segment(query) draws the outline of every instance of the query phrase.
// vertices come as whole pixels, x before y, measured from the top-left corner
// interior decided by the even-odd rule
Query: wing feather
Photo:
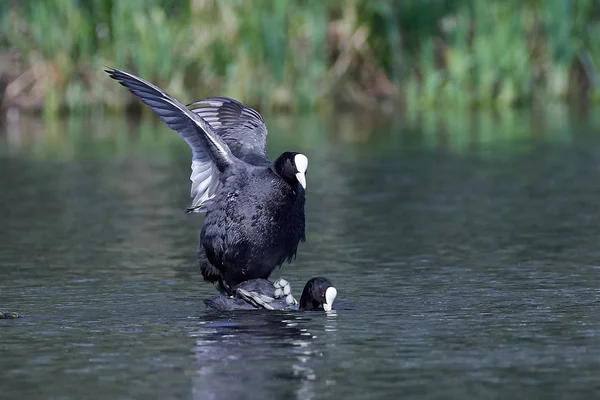
[[[187,107],[156,86],[132,74],[116,69],[110,68],[105,71],[114,79],[127,88],[143,102],[151,108],[168,126],[179,134],[191,148],[192,152],[191,194],[192,202],[187,211],[194,212],[202,212],[206,210],[206,206],[221,188],[220,176],[236,159],[229,147],[215,130],[214,124],[218,115],[208,115],[209,121],[203,119],[201,115],[190,111]]]
[[[267,128],[261,115],[255,110],[233,99],[222,97],[212,97],[190,104],[188,107],[208,123],[225,142],[236,157],[254,165],[261,165],[268,162],[266,152]]]

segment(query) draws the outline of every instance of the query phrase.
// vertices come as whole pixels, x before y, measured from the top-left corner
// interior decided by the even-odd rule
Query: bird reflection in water
[[[318,367],[329,350],[335,345],[334,340],[323,347],[322,342],[327,342],[331,334],[335,332],[337,323],[335,311],[327,313],[306,313],[271,311],[258,311],[254,312],[210,312],[198,317],[197,324],[191,325],[189,335],[194,341],[194,352],[197,368],[193,380],[193,399],[219,399],[234,396],[245,398],[288,398],[309,399],[314,398],[314,381],[318,379]]]

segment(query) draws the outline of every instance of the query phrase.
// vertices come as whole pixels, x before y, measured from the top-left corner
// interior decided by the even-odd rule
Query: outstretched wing
[[[192,173],[190,178],[192,182],[191,191],[192,202],[187,212],[204,212],[207,204],[215,195],[221,186],[220,173],[235,161],[235,157],[227,145],[211,125],[197,114],[190,111],[181,103],[154,85],[132,74],[116,69],[109,68],[105,71],[114,79],[126,87],[144,103],[149,106],[166,124],[183,138],[192,150]]]
[[[224,97],[212,97],[187,105],[191,110],[211,125],[211,126],[225,142],[236,157],[248,163],[255,165],[262,165],[268,162],[266,154],[266,141],[268,133],[267,128],[261,115],[255,110],[245,106],[236,100]]]

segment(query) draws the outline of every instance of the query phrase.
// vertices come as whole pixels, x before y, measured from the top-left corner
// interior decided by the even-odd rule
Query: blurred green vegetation
[[[0,2],[0,79],[4,106],[14,105],[53,114],[63,110],[74,112],[100,106],[121,110],[135,102],[103,72],[103,65],[114,66],[141,75],[187,103],[211,95],[228,95],[263,110],[324,108],[332,104],[393,110],[398,103],[418,107],[494,106],[509,107],[540,101],[600,100],[598,65],[600,61],[600,0],[327,0],[225,0],[7,0]]]

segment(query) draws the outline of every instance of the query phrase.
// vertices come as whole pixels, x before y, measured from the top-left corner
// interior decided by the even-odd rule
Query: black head
[[[293,152],[285,152],[274,161],[273,166],[274,172],[283,178],[287,182],[292,185],[300,184],[306,190],[306,176],[305,176],[308,166],[308,159],[304,154]]]
[[[337,295],[337,291],[329,279],[322,277],[314,277],[309,280],[305,286],[300,301],[299,308],[302,310],[313,310],[322,309],[326,311],[330,311],[333,303]]]

